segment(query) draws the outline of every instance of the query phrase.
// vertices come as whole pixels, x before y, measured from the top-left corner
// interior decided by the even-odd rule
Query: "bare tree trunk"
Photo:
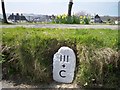
[[[7,23],[8,25],[8,23],[5,10],[4,0],[1,0],[2,11],[3,15],[3,23]]]
[[[71,16],[72,6],[73,4],[73,0],[71,0],[69,1],[68,10],[68,16]]]

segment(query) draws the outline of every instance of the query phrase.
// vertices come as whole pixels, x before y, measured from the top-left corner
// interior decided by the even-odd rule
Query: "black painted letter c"
[[[59,75],[63,78],[67,77],[65,76],[64,76],[60,73],[65,72],[67,72],[65,70],[61,70],[59,73]]]

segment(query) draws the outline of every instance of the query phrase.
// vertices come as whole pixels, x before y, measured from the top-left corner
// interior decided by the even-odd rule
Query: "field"
[[[58,29],[60,28],[53,29],[45,28],[45,29],[17,27],[18,28],[3,28],[2,31],[2,55],[1,53],[2,58],[0,62],[3,63],[3,79],[11,79],[13,80],[17,78],[24,78],[26,81],[34,83],[49,83],[53,82],[52,77],[52,60],[53,56],[56,52],[61,46],[67,46],[71,48],[75,51],[77,59],[77,64],[75,73],[76,73],[75,77],[74,82],[84,87],[97,87],[101,86],[106,87],[120,87],[120,59],[118,51],[119,52],[120,51],[118,47],[120,44],[118,41],[118,32],[117,30],[105,29]]]

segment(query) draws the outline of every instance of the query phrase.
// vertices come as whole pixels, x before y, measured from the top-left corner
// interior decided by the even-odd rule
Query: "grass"
[[[10,43],[9,41],[14,41],[12,40],[16,41],[14,43],[18,42],[20,40],[18,39],[31,38],[35,38],[37,36],[41,38],[47,39],[49,38],[53,39],[54,38],[58,40],[68,40],[68,39],[73,41],[74,42],[76,41],[78,43],[84,44],[88,46],[93,46],[97,48],[104,47],[109,47],[115,49],[117,49],[118,45],[117,40],[118,42],[118,32],[117,30],[113,31],[115,30],[105,29],[96,29],[98,30],[92,29],[79,29],[81,30],[77,29],[74,30],[70,29],[41,29],[29,28],[17,27],[19,28],[11,29],[13,28],[4,29],[2,30],[3,36],[3,41],[4,43],[13,44],[13,42]]]
[[[116,30],[104,29],[60,29],[58,28],[54,29],[44,28],[46,29],[36,28],[30,28],[18,27],[16,28],[3,28],[2,31],[2,54],[1,56],[5,59],[2,59],[4,71],[3,72],[3,76],[4,78],[8,77],[12,77],[17,74],[18,75],[19,74],[21,78],[25,77],[30,82],[36,82],[38,83],[43,82],[47,83],[46,82],[50,83],[53,81],[52,78],[52,60],[53,56],[56,52],[61,46],[67,46],[71,48],[75,51],[77,59],[76,73],[74,82],[84,87],[103,86],[120,87],[120,81],[119,83],[120,75],[120,61],[119,54],[116,52],[119,52],[118,44],[118,31]]]

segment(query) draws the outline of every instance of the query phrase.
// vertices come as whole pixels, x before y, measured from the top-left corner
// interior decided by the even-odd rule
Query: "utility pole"
[[[2,11],[3,15],[3,23],[7,23],[8,25],[8,23],[5,10],[4,0],[1,0]]]
[[[73,3],[73,0],[70,0],[68,6],[68,16],[71,16],[72,7]]]

